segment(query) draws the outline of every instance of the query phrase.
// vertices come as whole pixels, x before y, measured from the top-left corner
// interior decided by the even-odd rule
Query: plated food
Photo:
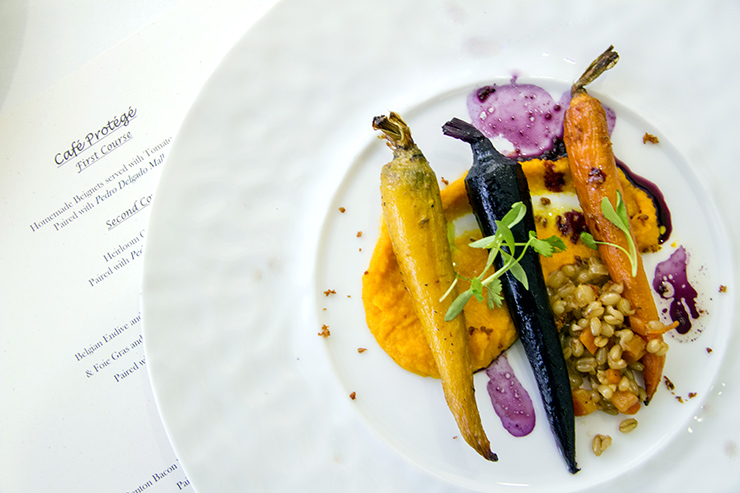
[[[168,159],[149,230],[144,313],[147,360],[160,409],[181,463],[195,486],[223,491],[254,489],[338,491],[354,488],[370,491],[509,491],[523,488],[537,492],[734,488],[726,473],[726,441],[737,436],[735,369],[737,302],[736,226],[732,221],[732,183],[737,182],[730,149],[719,142],[737,125],[726,107],[735,68],[692,53],[724,53],[716,21],[706,9],[678,9],[667,4],[638,16],[601,4],[579,11],[578,21],[556,4],[529,15],[526,27],[507,21],[522,13],[520,3],[433,3],[420,10],[415,2],[384,2],[369,9],[355,2],[324,5],[321,26],[294,21],[317,9],[294,1],[277,10],[230,55],[198,99]],[[501,96],[539,86],[550,95],[552,121],[565,112],[571,83],[606,44],[589,48],[573,40],[603,39],[605,18],[630,29],[609,30],[623,60],[588,89],[617,118],[612,135],[615,155],[634,172],[659,185],[672,212],[673,233],[658,252],[642,255],[649,273],[674,253],[673,263],[688,266],[688,279],[696,291],[697,319],[686,304],[690,330],[680,337],[676,328],[664,336],[670,347],[664,371],[676,388],[659,387],[649,406],[630,417],[596,412],[575,419],[579,473],[571,476],[560,458],[521,345],[517,342],[503,354],[535,405],[537,424],[528,436],[514,437],[500,423],[487,395],[488,367],[473,374],[479,413],[499,462],[483,460],[461,437],[437,379],[420,377],[400,367],[378,344],[366,323],[361,290],[380,232],[379,172],[392,153],[371,126],[372,116],[398,110],[439,178],[443,200],[471,162],[469,146],[441,134],[441,125],[455,115],[479,126],[479,114]],[[538,230],[548,220],[542,239],[556,233],[572,208],[559,198],[574,195],[567,172],[562,193],[536,191],[529,178]],[[541,264],[574,263],[567,255],[594,253],[579,241]],[[590,443],[597,434],[613,436],[612,445],[596,458]],[[524,157],[530,146],[505,145],[493,137],[495,146],[507,156]],[[662,310],[680,299],[672,287],[658,297]],[[636,418],[640,423],[629,436],[617,431],[624,418]],[[664,40],[656,57],[648,48],[650,38]],[[485,258],[487,251],[467,247],[471,240],[458,236],[459,244]],[[465,323],[471,325],[470,309],[487,307],[474,301],[466,305]],[[564,172],[557,163],[558,150],[550,155],[554,173]],[[646,132],[659,138],[659,144],[642,143]],[[382,36],[391,22],[400,36]],[[482,106],[474,113],[467,108],[469,98]],[[526,157],[543,154],[537,142]],[[470,221],[454,220],[459,234]],[[701,36],[684,36],[684,25]],[[332,336],[317,336],[325,324]],[[701,132],[709,126],[726,132]],[[469,288],[460,278],[458,292]]]
[[[443,126],[443,133],[471,144],[474,164],[466,176],[449,186],[454,190],[464,183],[467,201],[477,221],[479,231],[464,232],[474,241],[467,246],[486,250],[474,275],[455,273],[451,250],[457,249],[456,231],[447,225],[436,178],[398,115],[376,118],[373,125],[384,132],[394,152],[394,161],[383,169],[381,186],[385,225],[371,263],[363,278],[363,297],[368,324],[381,346],[404,367],[410,353],[427,343],[443,384],[447,401],[467,442],[490,460],[477,408],[466,404],[473,400],[471,351],[478,356],[476,368],[499,355],[487,345],[496,340],[498,353],[507,347],[501,345],[513,323],[530,362],[554,437],[570,472],[576,473],[575,418],[599,410],[609,413],[635,414],[643,403],[648,404],[658,387],[668,346],[662,340],[662,334],[676,325],[661,322],[639,252],[656,251],[662,239],[658,208],[646,190],[637,187],[617,165],[611,147],[607,115],[599,101],[585,92],[585,86],[616,63],[618,57],[610,46],[573,86],[567,109],[561,117],[563,145],[550,138],[551,148],[538,148],[543,159],[517,160],[500,154],[487,135],[470,123],[454,118]],[[425,336],[409,345],[402,337],[390,343],[384,335],[395,331],[393,318],[379,316],[388,294],[377,286],[400,280],[403,287],[396,291],[399,304],[405,293]],[[550,202],[544,195],[536,204],[529,189],[541,179],[549,191],[558,193],[567,185],[575,190],[581,208],[558,215],[557,236],[543,235],[551,226],[540,212]],[[466,331],[465,318],[473,297],[499,316],[503,306],[510,317],[499,317],[500,326],[485,327],[497,336],[474,340],[477,325]],[[483,102],[499,87],[486,87],[475,94]],[[459,195],[448,200],[447,209],[461,210]],[[404,178],[387,172],[403,161]],[[558,121],[545,125],[547,137],[557,132]],[[395,279],[390,281],[394,271],[391,252],[399,266]],[[413,372],[436,376],[434,369]],[[452,392],[451,375],[455,375],[457,390]],[[487,122],[489,114],[483,111],[481,121]],[[529,106],[529,121],[536,120]],[[552,121],[552,113],[542,119]]]

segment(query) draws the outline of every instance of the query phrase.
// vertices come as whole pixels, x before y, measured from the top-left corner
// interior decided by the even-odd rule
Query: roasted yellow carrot
[[[586,71],[572,87],[570,104],[564,119],[564,140],[575,187],[590,232],[597,241],[621,246],[624,250],[629,250],[629,242],[625,233],[602,214],[602,201],[606,196],[613,206],[617,203],[617,193],[624,195],[620,182],[614,155],[612,150],[605,112],[600,102],[586,92],[585,86],[618,61],[618,55],[610,46]],[[632,261],[626,253],[611,245],[599,244],[598,251],[613,281],[624,284],[623,295],[630,303],[635,313],[629,317],[630,328],[645,340],[656,339],[662,340],[663,327],[639,253],[636,256],[637,266],[634,272]],[[654,394],[661,379],[665,357],[646,352],[641,358],[648,402]]]
[[[412,140],[409,128],[397,114],[391,112],[389,116],[375,117],[372,127],[383,132],[394,157],[381,171],[381,195],[384,218],[405,285],[410,293],[414,310],[419,320],[439,371],[446,401],[466,442],[487,460],[496,461],[498,456],[490,450],[490,443],[483,429],[474,393],[473,376],[466,325],[462,316],[448,322],[443,319],[451,303],[456,297],[455,293],[440,301],[456,276],[452,262],[447,235],[447,227],[436,176],[421,152]]]

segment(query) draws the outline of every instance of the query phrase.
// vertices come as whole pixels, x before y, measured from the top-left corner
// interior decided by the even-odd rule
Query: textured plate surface
[[[280,2],[234,49],[200,94],[172,148],[155,200],[146,249],[142,303],[148,365],[159,409],[180,460],[197,491],[499,491],[578,491],[583,489],[658,491],[710,484],[717,492],[740,488],[737,446],[740,434],[735,415],[740,393],[730,376],[738,371],[736,326],[738,221],[728,219],[739,173],[730,135],[737,135],[737,104],[726,81],[737,80],[738,68],[712,62],[730,43],[722,37],[740,17],[737,7],[727,2],[723,16],[711,9],[662,3],[629,8],[622,3],[430,2],[346,2]],[[452,116],[468,119],[464,97],[477,86],[516,77],[539,84],[558,96],[607,45],[614,44],[623,59],[591,89],[618,113],[613,140],[616,154],[634,170],[659,184],[675,216],[675,244],[687,247],[704,308],[702,336],[692,344],[673,341],[667,371],[683,404],[664,387],[649,408],[641,410],[637,432],[617,437],[616,420],[593,416],[577,422],[580,474],[571,477],[564,468],[541,412],[533,435],[517,440],[505,434],[487,402],[484,376],[477,375],[479,407],[500,462],[489,465],[454,437],[457,433],[436,381],[413,376],[396,367],[376,344],[364,325],[360,286],[376,236],[380,212],[376,176],[390,154],[369,128],[372,116],[392,110],[402,113],[439,176],[454,178],[471,162],[468,148],[440,134],[440,126]],[[517,344],[509,353],[517,374],[533,396],[537,393]],[[615,445],[597,460],[588,449],[594,433],[612,434]],[[660,147],[642,146],[644,131],[660,136]],[[332,330],[329,339],[316,336],[325,323]],[[651,263],[666,257],[674,247],[669,245]]]

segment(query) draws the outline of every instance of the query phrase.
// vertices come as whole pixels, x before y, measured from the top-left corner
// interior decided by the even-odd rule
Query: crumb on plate
[[[645,132],[645,133],[642,140],[643,140],[643,144],[651,143],[652,144],[657,144],[659,143],[659,139],[655,136],[647,132]]]

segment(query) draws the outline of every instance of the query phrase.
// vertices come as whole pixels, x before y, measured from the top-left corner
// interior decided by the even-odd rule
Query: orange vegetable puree
[[[409,371],[424,376],[439,377],[435,363],[419,322],[414,313],[410,297],[404,287],[403,281],[385,225],[381,223],[381,231],[368,269],[363,277],[363,299],[368,327],[383,350],[399,365]],[[543,238],[556,235],[564,239],[568,249],[549,258],[540,257],[545,277],[563,265],[597,255],[597,251],[589,249],[579,241],[575,243],[561,232],[558,226],[558,216],[574,209],[579,210],[566,157],[555,161],[533,160],[521,162],[533,199],[538,237]],[[487,305],[472,298],[463,311],[468,329],[472,364],[475,371],[486,367],[516,340],[516,332],[506,306],[489,311]],[[659,228],[656,217],[656,210],[649,196],[633,186],[622,176],[625,193],[625,201],[640,251],[654,251],[658,249]],[[456,271],[468,279],[476,276],[485,266],[488,251],[469,247],[468,243],[482,237],[476,226],[455,232],[451,250]],[[472,213],[466,197],[463,175],[440,192],[448,224]],[[560,192],[554,192],[545,184],[554,176],[560,177]],[[458,293],[468,289],[468,283],[461,278],[458,283]],[[571,202],[556,199],[571,196]]]

